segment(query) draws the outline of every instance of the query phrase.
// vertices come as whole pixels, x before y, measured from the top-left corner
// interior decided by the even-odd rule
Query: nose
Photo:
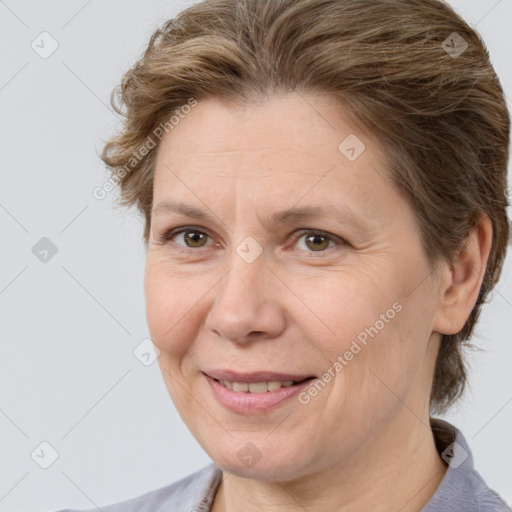
[[[279,298],[279,281],[267,266],[263,254],[251,263],[247,263],[235,253],[232,258],[230,270],[215,288],[216,292],[215,298],[207,316],[205,324],[206,329],[220,337],[233,342],[242,343],[259,339],[273,338],[279,336],[286,327],[286,317],[283,306]]]

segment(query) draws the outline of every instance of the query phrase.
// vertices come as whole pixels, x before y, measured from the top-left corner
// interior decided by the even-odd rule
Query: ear
[[[439,301],[433,325],[433,330],[442,334],[456,334],[462,329],[477,300],[483,280],[492,243],[492,224],[487,214],[481,212],[477,223],[468,237],[467,247],[457,258],[454,262],[446,266],[443,270],[443,276],[440,280]]]

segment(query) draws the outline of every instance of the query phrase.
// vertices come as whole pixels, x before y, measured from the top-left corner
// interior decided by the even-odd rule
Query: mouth
[[[266,393],[276,391],[283,387],[291,387],[313,379],[315,377],[309,377],[299,380],[275,380],[255,382],[235,381],[231,381],[223,379],[212,379],[214,380],[227,389],[241,393],[256,393],[254,394]]]
[[[306,388],[315,377],[311,375],[287,374],[268,372],[242,373],[225,370],[213,370],[203,373],[210,386],[211,391],[215,400],[227,409],[240,414],[259,414],[270,411],[281,404],[286,402]]]

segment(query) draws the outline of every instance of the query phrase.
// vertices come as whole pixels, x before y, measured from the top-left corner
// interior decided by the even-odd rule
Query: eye
[[[304,250],[310,252],[323,252],[337,245],[344,245],[343,241],[326,233],[319,231],[310,230],[306,232],[302,232],[297,239],[296,242],[300,250]]]
[[[163,245],[172,240],[178,245],[187,248],[198,248],[205,247],[209,235],[205,232],[189,226],[174,230],[171,230],[165,233],[157,241]],[[180,242],[175,240],[183,240]]]
[[[193,226],[187,226],[179,228],[172,229],[158,237],[158,243],[162,245],[167,245],[172,240],[177,246],[185,248],[182,250],[191,249],[197,249],[205,247],[213,244],[208,242],[210,235],[205,232]],[[301,250],[307,252],[324,252],[338,245],[348,245],[345,241],[340,238],[325,232],[311,229],[300,232],[294,243]]]

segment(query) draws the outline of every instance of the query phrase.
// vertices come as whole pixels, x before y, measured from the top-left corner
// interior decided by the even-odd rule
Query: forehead
[[[153,205],[159,202],[171,191],[179,197],[187,196],[191,198],[190,186],[198,197],[208,198],[208,203],[230,200],[235,198],[248,204],[248,196],[282,201],[282,196],[287,194],[293,197],[304,195],[315,181],[322,180],[328,182],[348,164],[353,168],[358,162],[350,162],[341,155],[338,148],[342,135],[349,130],[348,126],[334,126],[334,122],[341,117],[338,106],[324,97],[306,97],[296,94],[272,97],[266,100],[248,104],[227,102],[216,97],[200,102],[163,138],[157,154]],[[315,192],[321,192],[323,187],[316,187]]]
[[[173,166],[191,173],[204,171],[206,167],[210,175],[240,177],[268,172],[305,172],[322,176],[333,165],[355,169],[377,163],[383,169],[383,152],[375,138],[353,122],[339,102],[324,94],[310,95],[291,93],[249,103],[234,103],[218,98],[211,98],[201,101],[170,130],[165,134],[158,148],[156,163],[156,175],[165,166]]]

